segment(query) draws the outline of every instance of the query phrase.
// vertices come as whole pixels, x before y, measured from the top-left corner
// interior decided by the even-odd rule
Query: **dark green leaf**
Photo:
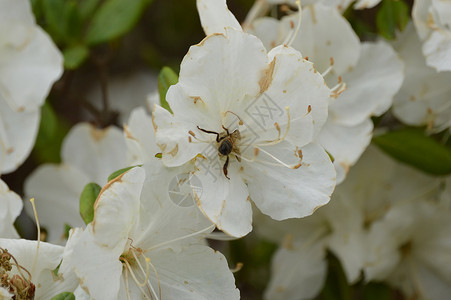
[[[88,45],[94,45],[106,42],[119,37],[123,35],[133,28],[139,19],[147,3],[142,0],[107,0],[102,5],[95,13],[86,33],[85,40]]]
[[[75,46],[64,49],[63,53],[64,59],[64,66],[65,68],[70,70],[78,68],[88,57],[89,55],[89,49],[86,47],[82,45],[79,45]]]
[[[451,148],[438,142],[432,137],[425,135],[424,131],[420,129],[407,128],[387,133],[373,138],[373,142],[388,154],[396,159],[419,169],[425,172],[436,175],[446,175],[451,173]]]
[[[378,12],[376,17],[376,21],[379,33],[381,35],[387,39],[395,39],[395,29],[403,30],[407,24],[409,20],[409,8],[407,4],[402,0],[383,0],[380,8]]]
[[[47,102],[41,107],[41,118],[40,125],[35,145],[33,152],[33,156],[38,162],[42,163],[46,162],[57,163],[61,162],[60,153],[62,142],[69,129],[68,124],[57,116],[50,104]]]
[[[79,5],[78,5],[81,18],[84,20],[85,20],[91,17],[95,11],[98,6],[100,2],[100,0],[79,0]]]
[[[80,197],[80,201],[79,205],[80,207],[80,214],[85,223],[88,224],[92,222],[94,217],[94,204],[101,190],[101,188],[98,184],[94,183],[90,183],[85,186],[85,187]]]
[[[322,291],[321,292],[322,299],[329,300],[348,300],[352,299],[352,291],[347,281],[346,276],[341,265],[339,260],[331,253],[328,253],[328,272],[326,280]]]
[[[166,95],[168,90],[170,86],[176,84],[178,81],[178,76],[171,68],[167,67],[163,67],[158,77],[158,89],[160,97],[160,103],[162,107],[166,109],[172,113],[172,111],[168,104],[166,100]]]
[[[362,294],[362,300],[387,300],[391,299],[392,293],[392,291],[390,287],[383,283],[371,282],[364,286]]]
[[[42,6],[48,30],[51,35],[58,43],[71,44],[78,40],[83,26],[77,5],[77,1],[73,0],[68,0],[64,1],[58,0],[42,0]]]
[[[51,298],[51,300],[75,300],[75,297],[73,293],[69,292],[63,292]]]
[[[114,179],[122,174],[135,167],[137,166],[131,166],[129,167],[128,167],[118,170],[114,172],[110,175],[109,174],[108,181],[110,181]],[[140,164],[139,166],[141,166]]]

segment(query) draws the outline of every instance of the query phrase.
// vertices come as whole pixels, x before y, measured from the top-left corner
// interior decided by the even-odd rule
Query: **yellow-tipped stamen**
[[[241,270],[244,264],[240,262],[238,262],[235,267],[235,268],[229,270],[233,273],[235,273]]]
[[[226,116],[229,112],[230,113],[236,116],[239,120],[239,125],[243,125],[244,123],[240,117],[238,115],[231,111],[226,111],[225,114]]]
[[[213,224],[209,226],[196,232],[190,234],[177,238],[164,242],[163,242],[148,249],[146,249],[146,252],[152,250],[156,249],[160,247],[164,246],[177,241],[192,237],[200,234],[207,231],[211,230],[216,226]]]
[[[298,22],[296,28],[294,32],[291,36],[287,43],[283,43],[286,44],[289,46],[291,46],[291,45],[294,41],[299,32],[301,24],[302,18],[302,13],[301,2],[302,1],[298,0],[296,2],[296,4],[298,8]]]
[[[36,222],[37,228],[37,234],[38,232],[37,241],[37,247],[36,252],[32,266],[31,272],[33,275],[39,254],[40,242],[41,235],[39,221],[37,213],[36,208],[34,201],[34,198],[31,198],[30,201],[33,208],[33,210]]]

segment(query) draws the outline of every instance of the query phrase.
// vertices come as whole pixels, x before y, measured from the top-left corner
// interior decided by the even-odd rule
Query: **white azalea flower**
[[[451,81],[451,72],[438,72],[432,68],[427,66],[420,49],[421,45],[415,32],[414,26],[410,23],[399,37],[394,45],[399,54],[406,64],[405,79],[400,91],[396,96],[393,105],[393,114],[404,123],[415,126],[422,126],[426,125],[431,131],[439,131],[451,127],[451,89],[449,84]]]
[[[6,173],[14,171],[27,157],[34,143],[38,128],[40,112],[39,110],[52,85],[62,75],[62,56],[49,37],[41,28],[36,25],[29,0],[0,0],[0,172]]]
[[[0,178],[0,207],[2,208],[0,212],[0,238],[18,238],[19,236],[13,225],[14,221],[19,215],[22,210],[23,204],[21,199],[15,192],[11,191],[7,185]]]
[[[154,170],[153,166],[146,166],[146,181],[144,168],[135,168],[119,176],[104,187],[95,204],[95,218],[84,230],[78,228],[73,230],[66,246],[71,253],[63,258],[73,266],[83,288],[94,299],[142,299],[146,298],[161,299],[239,299],[239,293],[234,284],[233,276],[229,270],[224,256],[208,247],[195,244],[213,229],[214,225],[201,215],[196,207],[179,207],[169,200],[168,192],[169,180],[173,170],[165,169]]]
[[[342,182],[351,166],[355,164],[372,139],[373,124],[370,117],[379,116],[387,111],[391,105],[394,96],[401,86],[403,78],[403,64],[391,47],[386,43],[381,41],[374,43],[360,43],[358,38],[345,18],[334,9],[320,4],[316,4],[303,7],[299,32],[291,41],[291,45],[309,58],[319,70],[327,74],[327,82],[335,85],[337,80],[346,83],[346,90],[337,96],[336,100],[331,102],[329,109],[329,116],[319,136],[319,141],[334,158],[334,164],[337,171],[337,183]],[[284,42],[293,32],[293,24],[297,24],[299,16],[297,13],[283,18],[279,21],[269,17],[258,19],[249,26],[249,30],[254,33],[264,41],[265,46],[269,49]]]
[[[197,170],[194,175],[199,178],[203,186],[202,195],[196,195],[198,205],[204,213],[217,227],[230,235],[240,237],[251,231],[252,215],[250,198],[261,211],[278,220],[309,215],[318,207],[327,203],[335,183],[335,174],[330,159],[322,148],[313,141],[327,118],[327,105],[330,93],[323,79],[310,62],[304,60],[300,53],[289,47],[281,46],[267,53],[262,44],[256,37],[227,27],[224,34],[214,34],[207,37],[198,45],[192,46],[182,62],[178,84],[171,86],[167,94],[167,100],[174,115],[156,105],[153,115],[157,141],[163,153],[163,162],[168,166],[178,166],[195,159]]]
[[[0,256],[2,256],[2,260],[0,264],[0,270],[3,275],[7,264],[3,259],[7,256],[11,255],[8,261],[12,265],[12,269],[6,272],[9,279],[10,286],[4,287],[11,293],[16,295],[16,299],[26,299],[47,300],[63,292],[73,292],[78,284],[75,274],[64,266],[64,264],[60,265],[64,251],[64,247],[43,242],[39,243],[39,248],[37,241],[32,241],[20,239],[0,239]],[[18,298],[17,292],[21,292],[22,298]],[[9,255],[4,252],[6,249]],[[2,296],[2,291],[0,291],[0,296]],[[4,278],[2,274],[2,283]]]
[[[440,187],[440,180],[430,177],[410,168],[395,162],[374,148],[370,147],[350,172],[346,180],[336,188],[330,204],[318,210],[313,216],[300,220],[290,220],[277,223],[266,220],[257,221],[256,229],[257,233],[282,245],[274,256],[272,264],[272,277],[265,294],[266,299],[301,299],[314,297],[321,290],[326,274],[326,249],[331,250],[339,259],[343,267],[347,279],[350,284],[357,282],[362,271],[367,265],[370,248],[368,244],[369,228],[377,221],[383,219],[390,207],[401,201],[409,201],[414,202],[429,196],[435,195]],[[388,260],[388,255],[380,258]]]
[[[408,298],[429,299],[448,299],[451,292],[451,242],[449,234],[451,230],[451,214],[449,210],[444,210],[434,203],[423,200],[417,200],[393,206],[384,218],[374,224],[369,235],[369,252],[367,265],[365,269],[365,275],[368,280],[388,281],[392,285],[402,290]]]
[[[417,30],[418,36],[423,43],[422,47],[422,51],[426,59],[427,65],[434,68],[439,72],[444,71],[451,71],[451,0],[415,0],[412,12],[412,18]]]
[[[50,164],[41,165],[28,177],[25,183],[25,194],[29,197],[35,197],[41,225],[47,229],[49,241],[60,242],[64,239],[64,225],[68,224],[72,227],[85,225],[79,213],[79,199],[85,185],[91,181],[103,186],[107,181],[108,176],[115,171],[128,166],[126,156],[125,143],[121,131],[114,127],[103,129],[98,129],[87,123],[79,123],[69,132],[63,143],[61,154],[62,164],[58,165]],[[33,216],[32,208],[26,205],[27,212]]]

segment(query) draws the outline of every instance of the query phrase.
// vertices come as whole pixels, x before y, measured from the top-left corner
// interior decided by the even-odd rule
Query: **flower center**
[[[16,259],[6,249],[0,248],[0,286],[8,290],[12,294],[14,299],[19,300],[34,299],[35,293],[35,285],[31,281],[31,274],[23,266],[19,265]],[[14,275],[10,276],[9,272],[11,271],[13,266],[16,266],[19,274]],[[28,276],[25,276],[22,271],[26,272]]]

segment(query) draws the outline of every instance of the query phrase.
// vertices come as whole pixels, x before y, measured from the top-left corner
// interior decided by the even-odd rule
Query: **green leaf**
[[[373,142],[380,148],[388,154],[398,160],[430,174],[439,175],[447,175],[451,173],[451,148],[438,142],[433,138],[425,134],[423,130],[414,128],[406,128],[399,130],[390,132],[373,138]]]
[[[147,3],[146,1],[140,0],[107,0],[102,5],[95,13],[86,33],[85,40],[88,45],[96,45],[120,37],[132,29],[139,19]]]
[[[129,167],[128,167],[118,170],[114,172],[108,177],[108,181],[110,181],[114,179],[122,174],[135,167],[137,166],[131,166]],[[138,165],[139,167],[143,165]]]
[[[86,47],[82,45],[78,45],[64,49],[63,53],[64,59],[64,67],[67,69],[72,70],[77,68],[88,58],[89,54],[89,49]]]
[[[70,231],[72,228],[69,224],[64,224],[64,235],[66,239],[69,239],[69,235]]]
[[[40,163],[50,162],[51,163],[58,163],[61,161],[60,154],[61,147],[63,140],[69,129],[69,125],[63,120],[59,118],[49,103],[47,101],[41,108],[41,118],[40,125],[34,149],[32,154],[36,161]]]
[[[402,0],[383,0],[380,8],[377,14],[376,19],[376,23],[378,28],[379,34],[388,39],[395,39],[395,29],[403,30],[407,24],[409,20],[409,8],[407,4]]]
[[[168,90],[170,86],[176,84],[178,81],[178,75],[170,68],[166,66],[164,67],[163,67],[159,74],[158,79],[158,89],[160,97],[160,105],[167,110],[172,113],[172,111],[168,104],[166,100],[166,95]]]
[[[48,30],[52,37],[58,42],[66,44],[70,44],[73,43],[79,39],[83,25],[78,9],[76,0],[68,0],[64,1],[60,0],[42,0],[42,7]]]
[[[69,292],[63,292],[51,298],[51,300],[75,300],[75,297],[73,293]]]
[[[94,13],[100,2],[100,0],[79,0],[78,8],[79,8],[80,15],[83,20],[85,20],[91,17]]]
[[[363,287],[362,298],[362,300],[390,300],[392,295],[392,292],[391,288],[387,285],[383,283],[374,282],[370,282]]]
[[[328,261],[328,273],[326,279],[325,284],[321,292],[322,299],[329,300],[352,300],[352,291],[347,281],[346,276],[344,272],[340,262],[333,254],[329,252],[327,257]]]
[[[94,183],[90,183],[85,186],[85,187],[81,194],[79,206],[80,206],[80,214],[86,225],[92,222],[94,217],[94,204],[101,190],[101,188],[98,184]]]

